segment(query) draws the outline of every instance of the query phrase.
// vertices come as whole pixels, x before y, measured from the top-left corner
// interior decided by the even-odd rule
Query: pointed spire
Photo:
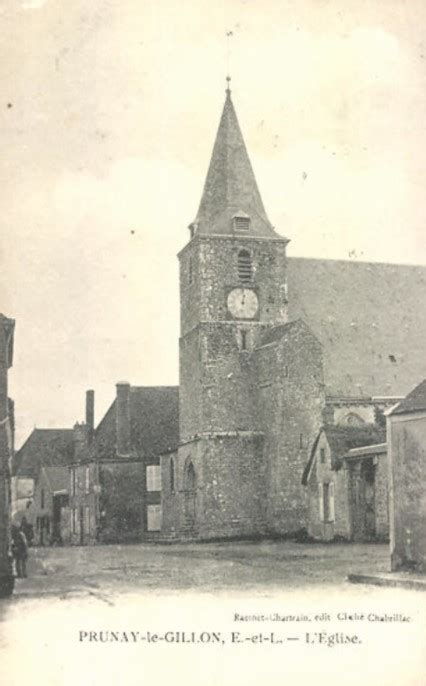
[[[198,212],[197,217],[192,225],[200,234],[241,234],[243,228],[245,235],[278,237],[266,214],[239,125],[237,117],[231,97],[230,83],[231,79],[228,74],[227,79],[226,97]]]

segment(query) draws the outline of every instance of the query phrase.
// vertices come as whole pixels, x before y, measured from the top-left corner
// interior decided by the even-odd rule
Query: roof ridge
[[[391,262],[365,260],[356,260],[340,258],[331,258],[311,257],[292,255],[294,256],[288,256],[288,261],[314,261],[318,262],[351,264],[356,265],[364,265],[397,267],[418,268],[426,269],[426,264],[419,264]]]

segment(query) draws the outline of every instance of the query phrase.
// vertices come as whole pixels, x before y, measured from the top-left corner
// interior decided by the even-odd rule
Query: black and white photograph
[[[159,0],[3,0],[0,6],[0,140],[0,665],[1,676],[9,686],[141,686],[149,683],[212,686],[338,685],[422,686],[426,668],[426,6],[423,0]]]

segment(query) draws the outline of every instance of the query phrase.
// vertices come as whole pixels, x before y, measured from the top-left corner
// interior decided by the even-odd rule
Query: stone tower
[[[171,494],[162,493],[166,526],[177,534],[201,539],[261,535],[267,530],[267,461],[264,454],[263,414],[258,409],[257,375],[253,352],[265,333],[274,326],[285,325],[287,318],[286,255],[287,240],[276,233],[265,212],[228,88],[199,209],[195,221],[189,226],[190,240],[179,254],[181,319],[180,358],[180,446],[170,465],[174,489]]]

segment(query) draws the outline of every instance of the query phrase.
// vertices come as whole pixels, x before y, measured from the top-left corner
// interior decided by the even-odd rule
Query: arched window
[[[250,253],[246,250],[240,250],[238,254],[237,268],[238,270],[238,276],[241,281],[246,283],[251,281],[253,269],[252,265],[252,261]]]
[[[354,426],[359,426],[364,424],[365,423],[363,419],[356,413],[352,412],[349,412],[349,413],[345,415],[339,423],[343,425]]]
[[[175,492],[175,467],[173,458],[171,458],[170,461],[170,488],[171,492]]]
[[[184,475],[185,506],[185,513],[187,522],[190,526],[195,523],[196,507],[196,474],[194,466],[191,460],[189,458],[185,466]]]
[[[195,491],[196,485],[196,478],[195,469],[193,465],[192,461],[189,461],[186,466],[185,473],[185,491]]]

